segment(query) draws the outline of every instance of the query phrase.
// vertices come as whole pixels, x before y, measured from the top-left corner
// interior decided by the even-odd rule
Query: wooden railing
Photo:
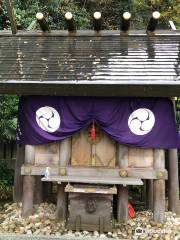
[[[8,168],[14,169],[15,162],[16,156],[16,151],[17,147],[15,142],[11,142],[7,143],[0,143],[0,165],[4,163],[6,163]]]

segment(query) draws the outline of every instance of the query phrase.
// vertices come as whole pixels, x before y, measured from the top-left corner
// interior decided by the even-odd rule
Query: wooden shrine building
[[[126,97],[165,97],[172,98],[180,95],[180,31],[155,31],[149,26],[148,31],[126,31],[126,24],[121,26],[123,31],[100,31],[98,23],[94,31],[77,31],[69,24],[69,31],[49,31],[49,28],[38,19],[43,31],[17,31],[11,18],[13,34],[8,31],[0,31],[0,94],[66,96]],[[58,183],[57,204],[57,216],[62,220],[66,220],[70,229],[79,229],[95,230],[108,231],[112,230],[112,196],[118,194],[117,221],[126,221],[128,217],[128,185],[143,185],[142,180],[147,179],[149,208],[153,209],[155,221],[163,221],[165,208],[165,180],[169,178],[169,209],[176,212],[179,199],[178,190],[177,149],[169,149],[169,163],[168,172],[165,168],[165,151],[161,149],[144,149],[123,145],[115,142],[102,131],[98,129],[96,145],[89,142],[89,127],[62,141],[41,145],[26,145],[24,162],[21,167],[21,173],[24,177],[23,184],[23,216],[32,213],[34,193],[34,182],[36,177],[44,175],[46,168],[50,167],[50,178],[42,178],[43,181],[53,181]],[[109,209],[107,212],[102,209]],[[92,224],[93,220],[96,227]]]

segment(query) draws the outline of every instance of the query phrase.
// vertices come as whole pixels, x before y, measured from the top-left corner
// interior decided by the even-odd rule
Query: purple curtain
[[[166,98],[128,98],[82,97],[62,97],[40,96],[28,96],[26,97],[21,97],[19,103],[19,110],[17,134],[17,142],[23,144],[28,144],[32,145],[41,144],[58,141],[71,136],[76,132],[94,122],[113,139],[119,143],[129,145],[146,148],[180,148],[180,138],[176,124],[172,102]]]

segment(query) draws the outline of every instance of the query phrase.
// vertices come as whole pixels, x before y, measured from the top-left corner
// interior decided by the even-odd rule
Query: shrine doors
[[[74,135],[73,134],[72,141],[71,164],[73,166],[89,166],[94,167],[92,166],[101,167],[115,167],[116,161],[116,145],[115,141],[114,141],[101,130],[96,126],[95,125],[96,131],[96,136],[95,141],[96,142],[92,143],[91,138],[91,125],[90,127],[83,129],[79,132]]]

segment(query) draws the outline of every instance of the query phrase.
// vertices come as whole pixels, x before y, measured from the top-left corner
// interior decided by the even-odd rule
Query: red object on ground
[[[128,203],[128,214],[129,218],[134,218],[135,217],[135,213],[134,209],[130,203]]]
[[[94,143],[96,135],[94,122],[93,120],[93,125],[91,131],[91,139],[92,143]]]

